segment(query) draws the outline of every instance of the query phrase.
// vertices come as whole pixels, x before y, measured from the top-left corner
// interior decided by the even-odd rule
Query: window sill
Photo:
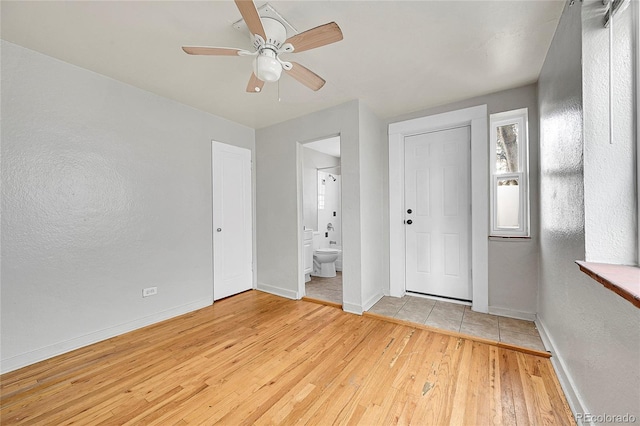
[[[605,287],[611,290],[632,303],[636,307],[640,308],[640,267],[589,262],[583,261],[576,261],[581,271],[600,283]]]
[[[526,242],[531,241],[532,238],[529,236],[498,236],[490,235],[489,237],[489,241],[501,241],[522,242]]]

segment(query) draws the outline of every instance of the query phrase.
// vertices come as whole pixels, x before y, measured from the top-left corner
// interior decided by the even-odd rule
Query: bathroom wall
[[[343,205],[343,276],[344,298],[351,297],[351,289],[359,294],[360,280],[360,236],[358,224],[360,211],[358,146],[359,142],[358,115],[359,101],[353,101],[341,105],[268,127],[256,130],[257,218],[257,258],[258,288],[276,294],[295,299],[301,297],[301,288],[304,283],[302,271],[298,269],[302,256],[300,244],[303,228],[302,206],[303,187],[297,183],[302,182],[303,172],[301,161],[303,146],[299,143],[320,139],[330,135],[341,135],[342,190],[345,198],[351,200]],[[350,250],[345,249],[347,245],[353,246]]]
[[[340,165],[340,159],[303,146],[302,150],[303,160],[303,182],[304,186],[303,193],[303,213],[304,227],[308,229],[318,230],[317,192],[317,169],[338,166]]]
[[[301,243],[303,224],[302,185],[298,186],[296,182],[302,182],[303,168],[299,165],[301,142],[320,139],[329,135],[340,135],[341,143],[343,282],[343,309],[360,314],[363,309],[363,286],[371,286],[377,290],[388,286],[388,275],[379,274],[372,282],[363,280],[363,273],[369,275],[371,271],[379,272],[389,260],[383,256],[384,248],[377,238],[375,244],[370,243],[376,236],[363,237],[362,230],[369,231],[365,224],[380,222],[369,221],[370,217],[383,217],[380,170],[369,166],[371,158],[382,158],[384,143],[378,143],[365,136],[370,132],[380,133],[381,122],[358,101],[352,101],[347,103],[265,128],[256,130],[257,184],[257,212],[258,288],[290,298],[299,298],[304,285],[304,277],[300,268],[302,256]],[[375,186],[362,185],[363,180],[380,184]],[[365,110],[365,120],[361,122],[360,112]],[[278,250],[273,250],[276,240]],[[364,163],[365,171],[360,170]]]
[[[387,124],[485,104],[489,114],[528,107],[529,117],[530,216],[531,238],[527,240],[507,241],[495,239],[489,241],[489,312],[534,320],[537,309],[539,222],[538,188],[539,184],[538,161],[539,156],[538,123],[537,84],[529,85],[494,93],[454,103],[415,112],[386,120]],[[385,206],[388,206],[388,184],[385,184]]]
[[[336,241],[335,246],[342,246],[341,235],[341,180],[340,175],[322,171],[318,171],[318,193],[324,179],[324,188],[325,192],[324,199],[324,209],[318,208],[318,215],[319,231],[322,235],[320,247],[323,248],[330,247],[330,241]],[[331,229],[328,228],[327,224],[331,224]]]
[[[583,106],[593,108],[590,97],[583,98],[583,88],[595,83],[589,79],[582,80],[584,63],[588,68],[594,59],[588,49],[584,51],[582,41],[586,31],[607,31],[583,25],[582,19],[590,13],[588,9],[596,6],[596,2],[589,1],[565,7],[541,73],[539,82],[540,136],[540,260],[538,321],[552,345],[553,362],[574,412],[600,414],[631,414],[640,419],[640,365],[638,357],[640,353],[640,309],[582,273],[574,262],[585,257],[585,192],[592,189],[585,175],[587,163],[585,142],[594,135],[584,133],[589,128],[584,124]],[[607,90],[604,80],[599,83],[600,90]],[[608,139],[598,141],[606,146]]]
[[[254,150],[254,130],[228,121],[7,42],[1,44],[2,127],[1,163],[2,183],[1,256],[1,372],[5,372],[167,318],[213,303],[212,247],[211,139]],[[142,288],[158,286],[158,295],[142,299]]]

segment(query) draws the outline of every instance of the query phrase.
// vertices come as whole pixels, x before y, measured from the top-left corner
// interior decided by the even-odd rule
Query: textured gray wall
[[[2,253],[1,304],[2,368],[4,372],[213,302],[212,249],[211,139],[254,149],[254,130],[216,117],[10,43],[2,42]],[[142,288],[158,286],[158,295],[142,299]]]
[[[635,5],[614,16],[613,74],[614,78],[613,95],[613,143],[609,143],[609,31],[602,26],[603,3],[598,0],[586,0],[582,7],[582,50],[585,60],[583,64],[584,163],[585,197],[585,238],[586,260],[596,262],[604,262],[620,264],[635,264],[637,260],[637,206],[635,202],[636,186],[636,154],[634,89],[635,71],[633,64],[634,41],[633,14]]]
[[[640,311],[630,303],[580,272],[574,261],[585,257],[583,162],[582,69],[582,50],[581,3],[577,2],[571,7],[566,7],[558,27],[539,80],[540,142],[540,271],[538,318],[555,349],[552,360],[560,372],[574,409],[595,414],[616,414],[633,413],[640,419],[640,331]]]

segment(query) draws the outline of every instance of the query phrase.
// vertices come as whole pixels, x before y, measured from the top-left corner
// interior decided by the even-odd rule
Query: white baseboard
[[[343,300],[343,311],[354,314],[358,315],[362,315],[363,311],[363,309],[361,305],[345,302]]]
[[[402,290],[395,288],[388,288],[386,289],[385,290],[385,295],[388,296],[399,298],[406,296],[406,292],[403,288]]]
[[[363,311],[367,311],[377,303],[384,295],[383,293],[378,293],[373,296],[363,304]]]
[[[294,300],[300,299],[298,292],[293,290],[287,289],[282,288],[263,283],[258,282],[257,289],[271,294],[283,297]]]
[[[505,308],[498,307],[494,307],[490,306],[488,310],[490,314],[519,319],[530,321],[536,321],[536,314],[527,312],[513,310]]]
[[[0,362],[0,373],[3,374],[80,348],[165,320],[212,305],[212,299],[203,299],[176,307],[151,315],[101,330],[93,332],[65,341],[50,345],[5,359]]]
[[[545,346],[552,354],[551,362],[564,392],[575,420],[577,413],[588,413],[590,412],[583,403],[575,387],[574,382],[571,377],[561,356],[557,352],[553,340],[549,334],[545,325],[539,316],[535,322],[541,338]],[[576,419],[579,426],[585,423],[580,419]]]

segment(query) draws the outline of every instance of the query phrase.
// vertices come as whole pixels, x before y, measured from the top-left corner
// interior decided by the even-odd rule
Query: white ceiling
[[[426,1],[269,1],[271,5],[300,32],[331,21],[337,22],[343,30],[344,41],[286,57],[306,66],[328,81],[319,92],[313,92],[286,75],[281,78],[278,97],[278,84],[266,84],[262,94],[248,94],[245,90],[251,71],[252,58],[188,56],[181,49],[182,44],[250,48],[249,37],[231,26],[241,16],[232,0],[206,1],[1,1],[1,36],[6,40],[256,129],[355,99],[362,99],[381,119],[530,83],[537,79],[564,5],[560,0]]]

